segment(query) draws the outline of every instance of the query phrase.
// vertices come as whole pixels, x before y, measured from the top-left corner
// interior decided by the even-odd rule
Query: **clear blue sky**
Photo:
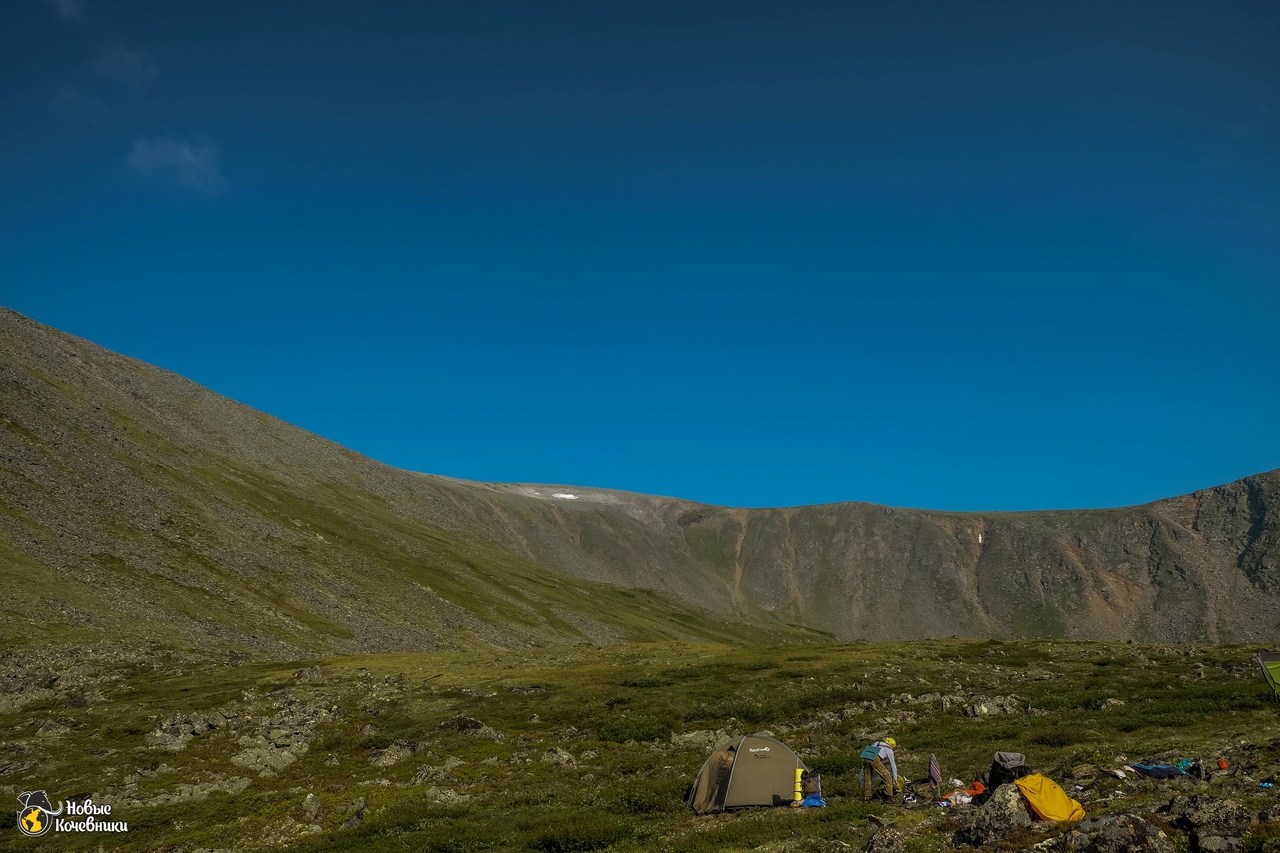
[[[1147,502],[1280,466],[1280,3],[1257,2],[557,2],[299,3],[10,0],[0,5],[0,305],[162,367],[394,466],[470,479],[561,483],[625,489],[743,507],[851,501],[965,510],[1095,507]]]

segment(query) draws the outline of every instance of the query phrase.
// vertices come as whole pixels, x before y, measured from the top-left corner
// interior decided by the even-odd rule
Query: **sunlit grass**
[[[995,750],[1021,750],[1035,768],[1059,778],[1081,763],[1111,766],[1164,754],[1207,759],[1246,743],[1274,753],[1277,707],[1251,662],[1252,649],[1089,643],[944,641],[753,648],[687,642],[345,657],[319,661],[225,663],[159,654],[142,664],[118,667],[102,701],[80,704],[63,695],[0,716],[8,758],[0,782],[14,792],[44,787],[54,799],[80,793],[119,794],[125,776],[136,777],[131,796],[147,800],[200,781],[248,776],[246,790],[166,805],[117,809],[132,831],[111,839],[111,849],[288,847],[305,850],[391,850],[700,851],[745,850],[788,840],[839,839],[858,847],[870,835],[872,813],[915,830],[911,850],[947,849],[947,815],[935,810],[905,812],[858,801],[858,751],[868,738],[891,731],[899,742],[899,763],[907,778],[924,777],[929,753],[937,753],[945,774],[969,781],[987,767]],[[698,819],[683,808],[683,794],[718,737],[764,729],[793,746],[823,776],[829,807],[817,813],[774,808]],[[244,738],[289,703],[324,709],[329,718],[315,726],[309,748],[273,777],[231,763]],[[240,714],[238,726],[202,734],[174,753],[148,747],[145,736],[167,718],[219,710]],[[1013,695],[1029,713],[967,716],[974,701]],[[452,758],[453,767],[425,784],[410,784],[421,766],[440,767]],[[43,849],[83,849],[83,838],[48,835]],[[309,792],[321,803],[315,835],[301,804]],[[413,753],[386,767],[370,760],[391,747]],[[480,737],[455,721],[475,719],[501,736]],[[368,806],[357,826],[342,826],[358,797]],[[317,663],[320,677],[299,681],[292,673]],[[49,721],[62,721],[63,735],[37,734]],[[466,799],[434,801],[426,795],[432,788]],[[546,755],[555,748],[573,756],[567,767]]]

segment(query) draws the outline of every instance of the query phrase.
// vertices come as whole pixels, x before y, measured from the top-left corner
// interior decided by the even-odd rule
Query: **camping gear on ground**
[[[1031,773],[1031,769],[1025,764],[1025,756],[1021,753],[1000,751],[994,754],[992,766],[986,776],[986,790],[973,798],[974,805],[983,805],[1000,785],[1010,783]]]
[[[1255,659],[1261,668],[1267,684],[1272,689],[1274,698],[1280,698],[1280,652],[1259,652]]]
[[[790,805],[795,808],[803,807],[808,808],[825,807],[826,803],[821,790],[821,774],[805,769],[797,769],[797,778],[798,798]]]
[[[985,802],[985,798],[981,801],[977,799],[988,790],[981,780],[976,780],[970,787],[966,788],[957,787],[945,796],[938,802],[938,806],[955,806],[966,805],[975,802]],[[951,780],[957,783],[958,780]]]
[[[1217,759],[1217,766],[1219,770],[1228,770],[1228,763],[1223,759]]]
[[[1080,803],[1068,796],[1056,782],[1040,774],[1028,774],[1013,781],[1039,819],[1051,821],[1076,821],[1084,819],[1086,815]]]
[[[718,747],[704,763],[686,799],[686,805],[700,815],[744,807],[785,805],[794,802],[797,770],[808,770],[791,748],[769,736],[754,734],[732,740]]]
[[[1010,783],[1031,773],[1031,769],[1026,765],[1025,757],[1022,753],[1010,752],[995,752],[992,765],[988,777],[987,786],[991,791],[1003,784]]]
[[[913,807],[932,803],[937,797],[937,788],[928,777],[908,782],[904,785],[902,804],[907,807]]]
[[[800,787],[801,798],[808,797],[816,794],[821,795],[821,774],[811,770],[805,769],[801,769],[799,772],[800,777],[799,781]]]
[[[930,756],[928,772],[929,779],[935,790],[940,789],[942,782],[942,776],[939,763],[935,754],[931,753]]]
[[[1134,773],[1140,778],[1164,779],[1175,778],[1179,776],[1188,775],[1186,771],[1175,765],[1167,764],[1156,764],[1136,763],[1131,765],[1124,765],[1123,769]]]

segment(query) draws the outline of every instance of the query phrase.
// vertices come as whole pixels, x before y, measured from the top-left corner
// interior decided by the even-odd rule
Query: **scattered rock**
[[[308,793],[304,799],[302,805],[302,810],[303,814],[309,823],[314,824],[318,823],[323,813],[323,807],[319,798],[313,793]]]
[[[964,706],[964,716],[979,717],[999,715],[1020,715],[1028,712],[1029,707],[1026,701],[1015,695],[1000,696],[989,699],[985,697],[974,697],[974,701]]]
[[[558,747],[551,747],[541,756],[541,761],[548,763],[552,763],[562,767],[571,767],[576,765],[576,760],[570,752]]]
[[[321,676],[321,668],[317,665],[313,665],[299,670],[293,674],[293,678],[300,681],[309,681],[317,679]]]
[[[126,786],[123,792],[112,793],[108,791],[93,793],[92,798],[95,802],[125,808],[139,808],[165,805],[203,799],[216,792],[224,792],[237,795],[250,786],[250,780],[246,777],[226,777],[221,774],[216,774],[218,778],[196,783],[179,783],[171,790],[160,793],[150,798],[143,799],[128,795],[132,791],[136,791],[137,785],[129,780],[140,778],[136,773],[125,777]],[[144,772],[140,770],[139,774],[149,776],[171,769],[164,765],[156,770]]]
[[[432,786],[423,792],[422,797],[430,802],[447,803],[463,802],[471,799],[471,797],[449,789]]]
[[[1062,840],[1058,848],[1085,853],[1174,853],[1175,847],[1168,835],[1152,823],[1138,816],[1121,814],[1087,819],[1077,824]]]
[[[158,749],[163,749],[169,751],[178,751],[184,749],[188,742],[192,739],[192,735],[188,728],[171,723],[157,728],[147,734],[144,740],[147,746]]]
[[[722,730],[700,730],[691,732],[677,734],[673,733],[670,739],[671,744],[678,747],[682,746],[696,748],[700,751],[711,749],[721,743],[730,739],[730,735]],[[838,715],[832,715],[837,717],[837,723],[839,720]]]
[[[1239,836],[1258,820],[1256,814],[1235,800],[1201,794],[1193,796],[1176,796],[1160,811],[1168,815],[1172,823],[1180,828],[1194,832],[1197,837],[1222,836]]]
[[[43,723],[37,731],[38,736],[45,737],[54,737],[66,734],[71,731],[71,727],[61,719],[52,719]]]
[[[486,726],[483,722],[474,718],[463,716],[456,716],[441,722],[437,728],[442,729],[456,731],[462,733],[475,733]]]
[[[366,801],[364,797],[359,797],[349,805],[346,811],[346,817],[342,825],[343,828],[353,828],[359,826],[362,821],[367,807]]]
[[[293,763],[298,756],[294,750],[268,745],[246,749],[232,756],[231,760],[233,764],[257,771],[277,771]]]
[[[906,839],[902,831],[891,826],[882,828],[875,832],[868,841],[865,847],[866,853],[906,853]]]
[[[465,762],[451,755],[440,766],[421,765],[411,780],[411,785],[422,785],[431,782],[453,782],[457,780],[451,775],[451,770],[459,766]],[[492,763],[497,763],[496,759],[492,759]],[[491,761],[487,759],[485,763]]]
[[[476,719],[464,716],[456,716],[441,723],[437,728],[455,731],[465,734],[488,738],[497,742],[505,742],[506,738],[504,734],[493,729]]]
[[[384,749],[372,750],[369,759],[370,763],[378,767],[386,767],[391,766],[413,755],[414,751],[409,745],[401,742],[397,742]]]

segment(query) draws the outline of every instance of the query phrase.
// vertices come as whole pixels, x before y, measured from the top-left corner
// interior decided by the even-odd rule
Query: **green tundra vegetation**
[[[879,823],[907,830],[909,851],[950,850],[964,810],[861,803],[858,751],[874,735],[895,735],[900,766],[909,780],[925,777],[930,752],[938,756],[944,775],[970,782],[986,769],[997,749],[1024,752],[1031,767],[1065,783],[1093,816],[1170,796],[1170,785],[1212,787],[1216,782],[1120,781],[1094,771],[1153,758],[1228,759],[1249,805],[1262,810],[1276,796],[1246,774],[1280,760],[1279,710],[1252,659],[1258,647],[1113,644],[1096,642],[935,640],[927,642],[766,646],[673,642],[386,655],[275,662],[158,648],[118,661],[107,648],[77,668],[43,648],[11,649],[6,660],[6,704],[0,705],[0,783],[11,796],[40,786],[55,800],[86,797],[113,804],[111,819],[128,821],[129,833],[107,837],[50,832],[39,849],[183,850],[284,849],[311,851],[794,851],[861,848]],[[769,731],[822,773],[827,809],[765,808],[697,818],[682,805],[686,789],[715,745],[733,734]],[[1263,822],[1244,837],[1245,850],[1271,849],[1280,826]],[[1062,829],[1051,825],[1007,842],[1015,850]],[[34,842],[11,830],[0,837],[0,845],[29,850]]]

